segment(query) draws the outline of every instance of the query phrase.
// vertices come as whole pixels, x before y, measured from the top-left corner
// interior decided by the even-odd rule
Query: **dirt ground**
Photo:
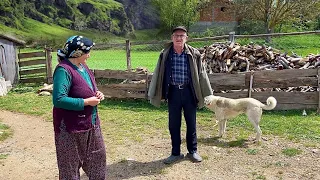
[[[320,155],[319,144],[313,143],[296,143],[276,137],[267,137],[268,141],[264,141],[260,144],[254,144],[249,141],[243,142],[241,146],[230,147],[232,142],[222,139],[219,140],[213,137],[208,136],[204,138],[199,138],[199,152],[202,156],[204,161],[200,163],[193,163],[187,160],[168,166],[163,164],[163,159],[167,156],[170,151],[170,140],[156,137],[146,136],[142,143],[132,142],[127,142],[121,145],[114,145],[106,139],[107,157],[107,169],[108,179],[199,179],[204,180],[208,179],[231,180],[235,179],[239,180],[256,179],[297,179],[301,180],[306,179],[320,179]],[[47,122],[37,117],[9,112],[0,110],[0,121],[10,126],[14,132],[14,136],[0,143],[0,154],[8,154],[8,158],[0,160],[0,180],[33,180],[58,179],[58,174],[53,137],[53,130],[51,122]],[[299,155],[291,157],[286,156],[281,151],[286,148],[296,148],[302,151]],[[182,146],[182,151],[186,153],[185,142]],[[83,173],[81,179],[88,179]]]

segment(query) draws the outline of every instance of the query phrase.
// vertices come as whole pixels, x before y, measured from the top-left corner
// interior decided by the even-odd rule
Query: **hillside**
[[[150,0],[116,0],[124,5],[126,13],[131,22],[136,30],[143,29],[150,29],[158,27],[160,22],[159,20],[159,16],[158,11],[150,2]]]
[[[158,23],[157,15],[151,5],[150,0],[135,0],[133,1],[127,0],[44,0],[0,0],[0,31],[18,36],[30,43],[43,44],[42,41],[50,41],[54,44],[56,40],[75,33],[80,34],[88,34],[94,37],[98,35],[103,35],[98,41],[109,41],[113,36],[128,37],[134,37],[135,29],[143,29],[154,28]]]

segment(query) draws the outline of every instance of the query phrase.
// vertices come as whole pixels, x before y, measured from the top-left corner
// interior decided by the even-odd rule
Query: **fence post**
[[[52,67],[52,49],[50,48],[45,48],[46,60],[47,77],[47,83],[50,84],[53,82]]]
[[[318,106],[317,113],[320,114],[320,88],[319,90],[320,86],[320,68],[318,68],[318,87],[317,87],[319,91],[318,96],[319,96],[318,99]]]
[[[149,72],[147,72],[146,75],[146,85],[145,94],[145,98],[148,99],[148,95],[149,83]]]
[[[250,99],[252,95],[253,85],[253,80],[254,72],[250,72],[250,80],[248,92],[248,96]]]
[[[229,42],[233,43],[235,40],[235,32],[229,32]]]
[[[131,71],[131,54],[130,53],[131,49],[130,44],[130,40],[126,40],[126,50],[127,64],[127,69],[130,73]]]

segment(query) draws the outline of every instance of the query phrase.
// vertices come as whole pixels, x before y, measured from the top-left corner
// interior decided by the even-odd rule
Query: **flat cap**
[[[172,33],[173,33],[178,30],[181,30],[187,33],[187,29],[183,26],[179,26],[175,27],[172,31]]]

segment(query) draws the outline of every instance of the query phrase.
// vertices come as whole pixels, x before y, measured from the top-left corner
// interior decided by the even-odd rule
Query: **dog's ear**
[[[210,101],[210,99],[206,97],[205,96],[204,103],[204,104],[208,106],[209,105],[211,105],[212,101]]]

